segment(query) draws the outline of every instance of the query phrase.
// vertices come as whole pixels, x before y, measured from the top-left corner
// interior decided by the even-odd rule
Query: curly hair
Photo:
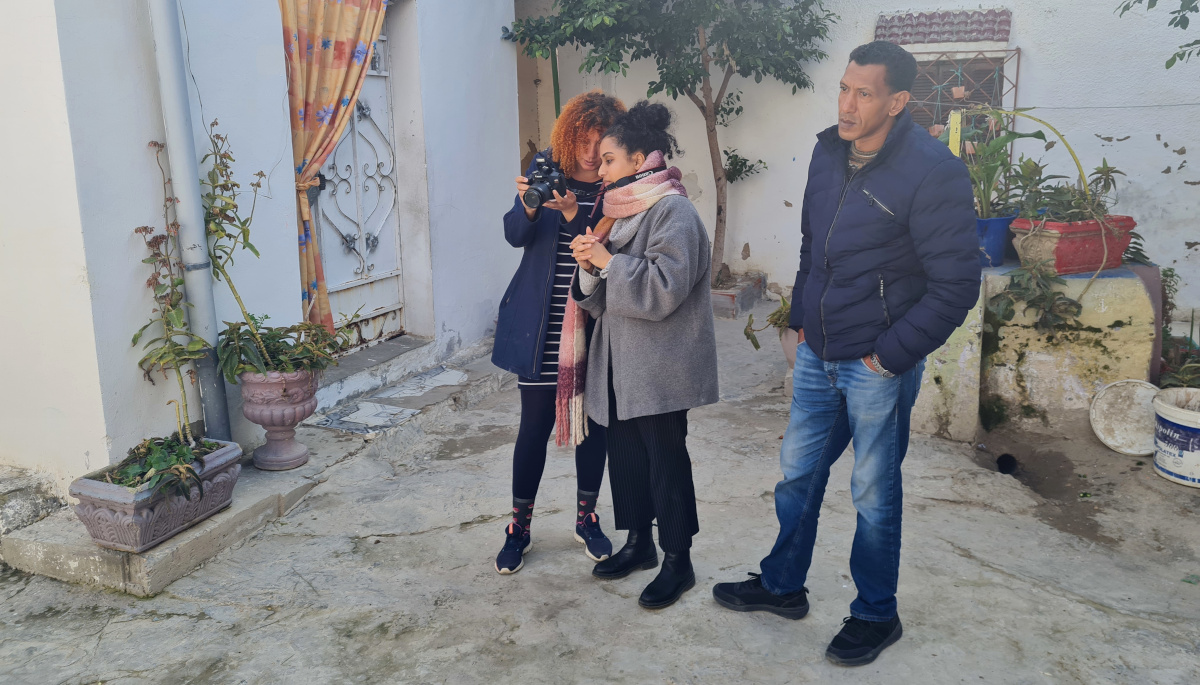
[[[606,138],[612,138],[630,154],[640,152],[647,154],[660,150],[668,160],[676,154],[682,154],[675,137],[668,131],[673,119],[671,111],[664,105],[643,100],[639,102],[629,111],[617,118],[604,134]]]
[[[551,148],[554,159],[568,176],[577,169],[577,156],[582,145],[586,144],[593,131],[603,134],[618,116],[626,111],[625,105],[617,98],[607,95],[597,89],[571,98],[566,104],[554,125],[551,137]]]

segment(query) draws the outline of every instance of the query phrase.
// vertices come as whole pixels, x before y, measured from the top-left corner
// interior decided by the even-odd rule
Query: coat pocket
[[[867,197],[868,204],[877,207],[890,217],[894,219],[896,216],[895,212],[888,207],[873,194],[869,190],[864,187],[862,190],[863,194]]]

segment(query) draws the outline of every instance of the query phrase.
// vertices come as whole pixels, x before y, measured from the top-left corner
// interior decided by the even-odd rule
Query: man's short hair
[[[862,66],[879,64],[884,66],[886,71],[885,81],[892,92],[911,91],[916,77],[917,63],[913,55],[899,45],[886,41],[875,41],[855,48],[850,55],[850,60]]]

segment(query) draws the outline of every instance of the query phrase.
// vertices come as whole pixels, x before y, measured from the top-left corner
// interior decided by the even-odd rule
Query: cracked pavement
[[[1127,499],[1093,517],[1103,536],[1080,537],[1060,522],[1039,514],[1048,500],[1016,479],[994,472],[972,447],[915,435],[905,467],[906,506],[899,601],[905,636],[870,666],[847,670],[827,663],[822,654],[855,595],[847,564],[855,514],[849,496],[850,453],[834,465],[809,581],[813,611],[802,621],[722,610],[710,597],[712,583],[745,578],[769,549],[777,530],[771,492],[779,477],[778,447],[787,419],[782,355],[772,343],[756,354],[740,334],[743,321],[718,321],[723,401],[692,412],[690,437],[701,525],[693,550],[698,586],[669,609],[647,613],[635,601],[652,572],[603,583],[590,578],[591,563],[573,538],[574,458],[552,446],[533,524],[534,548],[520,574],[499,577],[492,566],[509,512],[510,455],[519,413],[515,388],[508,388],[427,425],[398,453],[365,448],[327,469],[324,481],[287,515],[149,600],[6,571],[0,572],[0,683],[601,683],[1158,683],[1178,685],[1200,682],[1200,587],[1179,580],[1200,570],[1196,493],[1142,470],[1114,481],[1113,491]],[[1074,444],[1098,463],[1125,460],[1083,437]],[[607,485],[598,512],[616,544]]]

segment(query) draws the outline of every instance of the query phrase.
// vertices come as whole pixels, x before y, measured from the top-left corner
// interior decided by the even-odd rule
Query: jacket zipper
[[[894,218],[896,214],[886,206],[865,188],[861,189],[868,199],[869,204],[877,206],[886,213]]]
[[[842,190],[841,197],[825,241],[824,265],[827,273],[827,280],[823,290],[819,305],[823,347],[822,348],[822,359],[827,355],[828,340],[824,312],[824,303],[832,281],[832,275],[830,267],[828,253],[830,240],[851,184],[853,180],[859,172],[855,171],[848,177]]]
[[[880,292],[880,296],[886,323],[889,329],[891,326],[890,312],[886,301],[885,292],[885,283],[883,274],[879,273]]]

